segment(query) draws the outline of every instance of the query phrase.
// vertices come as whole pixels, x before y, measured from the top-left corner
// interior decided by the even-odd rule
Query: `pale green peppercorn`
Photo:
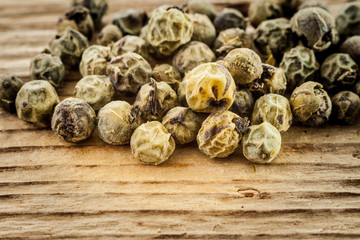
[[[283,11],[281,6],[277,0],[255,0],[250,3],[248,14],[251,25],[255,27],[255,28],[262,22],[266,20],[277,18],[279,18],[283,16]]]
[[[209,2],[205,0],[189,0],[184,9],[190,13],[196,14],[196,13],[205,15],[211,20],[212,20],[216,17],[217,13],[215,7]]]
[[[360,36],[354,36],[350,37],[346,40],[344,42],[341,46],[340,48],[341,52],[345,53],[350,55],[352,59],[356,62],[359,67],[360,63]]]
[[[115,42],[116,42],[123,37],[123,35],[120,29],[115,25],[111,24],[107,24],[101,31],[98,36],[97,40],[97,44],[105,46],[113,46]]]
[[[93,45],[89,47],[83,52],[83,53],[79,68],[80,73],[83,77],[89,75],[106,75],[106,70],[108,65],[111,60],[112,56],[111,52],[110,47],[107,47],[99,45]]]
[[[154,67],[152,74],[153,78],[158,82],[162,82],[161,81],[165,82],[171,86],[176,92],[182,79],[181,76],[180,72],[175,68],[172,66],[168,64],[159,64]]]
[[[76,6],[81,5],[89,9],[91,17],[92,17],[96,29],[100,29],[101,28],[101,24],[102,18],[105,14],[108,8],[108,4],[106,0],[73,0],[73,6]]]
[[[232,105],[229,110],[233,112],[241,117],[245,118],[246,117],[250,117],[252,113],[254,105],[254,100],[251,92],[247,89],[241,89],[237,91],[236,90],[234,97],[234,101]]]
[[[148,19],[146,12],[142,11],[138,9],[128,9],[115,15],[113,20],[113,24],[118,26],[125,34],[135,35],[139,34],[141,29],[146,23]]]
[[[353,124],[357,123],[360,118],[360,97],[356,94],[350,91],[342,91],[333,96],[331,100],[332,100],[333,108],[333,116],[338,120],[342,122],[344,122],[348,124]]]
[[[360,35],[360,2],[356,1],[352,2],[350,2],[344,5],[340,10],[336,18],[336,27],[340,35],[345,36],[347,36]]]
[[[194,25],[194,29],[191,41],[196,41],[203,42],[209,46],[210,47],[211,47],[216,37],[216,30],[210,19],[205,15],[201,14],[188,14],[191,19]]]
[[[15,102],[16,96],[18,92],[23,85],[24,84],[20,77],[17,76],[13,74],[0,74],[0,107],[1,107],[10,112],[15,112]]]
[[[246,29],[247,21],[241,12],[236,9],[232,8],[225,8],[220,12],[218,13],[213,22],[217,32],[220,32],[227,29],[231,28],[235,28]]]
[[[298,8],[298,10],[301,10],[307,8],[314,7],[318,7],[323,9],[329,12],[329,10],[326,4],[322,2],[315,0],[307,0],[303,2]]]
[[[144,39],[140,38],[142,37],[128,35],[115,42],[111,50],[114,55],[117,56],[130,52],[136,53],[140,55],[146,59],[149,57],[148,48],[146,43]]]

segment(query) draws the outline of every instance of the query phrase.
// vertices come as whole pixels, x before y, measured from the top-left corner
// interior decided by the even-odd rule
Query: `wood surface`
[[[95,132],[89,140],[79,144],[66,143],[57,137],[48,129],[39,129],[18,119],[16,115],[0,110],[0,238],[13,239],[25,238],[42,239],[60,239],[77,238],[82,239],[115,238],[160,239],[360,239],[360,123],[353,126],[339,126],[331,125],[314,129],[294,126],[283,135],[282,151],[271,165],[252,164],[244,159],[240,150],[226,159],[218,160],[209,159],[199,152],[194,144],[178,146],[169,161],[158,167],[141,165],[132,155],[128,146],[109,146],[102,142]],[[55,34],[55,25],[59,15],[68,8],[70,1],[44,0],[0,0],[0,73],[15,72],[28,82],[30,60],[45,48]],[[104,21],[110,22],[114,12],[131,7],[143,8],[147,11],[165,1],[109,0],[110,10]],[[71,96],[76,82],[81,77],[77,74],[68,73],[66,84],[59,92],[61,99]],[[224,1],[213,1],[220,8],[226,5],[246,7],[243,1],[232,0]],[[326,1],[331,4],[331,11],[335,14],[343,1]],[[167,0],[173,4],[185,1]]]

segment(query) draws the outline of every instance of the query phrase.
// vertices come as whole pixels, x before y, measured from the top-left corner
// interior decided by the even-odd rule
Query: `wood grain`
[[[154,167],[142,165],[132,157],[129,146],[109,146],[99,139],[96,131],[89,140],[76,145],[64,142],[47,129],[39,129],[0,109],[0,238],[13,239],[25,238],[44,239],[119,239],[323,239],[360,239],[360,123],[352,126],[331,125],[315,129],[294,126],[283,135],[282,151],[271,165],[252,164],[244,159],[240,149],[227,159],[219,160],[209,159],[199,152],[194,144],[178,146],[170,160],[161,166]],[[55,25],[59,15],[67,9],[71,1],[43,0],[0,0],[0,73],[14,72],[29,82],[28,68],[31,59],[45,48],[55,34]],[[110,10],[104,21],[110,22],[114,12],[131,7],[142,8],[147,11],[162,3],[182,4],[186,1],[166,0],[142,1],[138,0],[124,1],[109,0]],[[65,86],[58,91],[61,99],[72,96],[74,87],[80,77],[79,73],[68,72]],[[247,1],[237,0],[213,0],[217,7],[234,6],[243,10],[247,8]],[[344,1],[329,0],[331,12],[335,14]]]

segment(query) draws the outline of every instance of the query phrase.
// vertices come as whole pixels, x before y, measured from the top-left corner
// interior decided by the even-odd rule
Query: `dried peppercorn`
[[[142,37],[128,35],[115,42],[111,49],[112,53],[116,56],[120,56],[121,55],[129,52],[133,52],[138,54],[145,58],[145,59],[149,57],[148,48],[146,43],[144,39],[140,38]]]
[[[185,107],[176,107],[169,110],[163,118],[162,123],[174,139],[177,144],[184,144],[189,143],[195,140],[198,132],[201,126],[200,120],[198,116],[189,108]]]
[[[78,67],[84,50],[88,47],[88,42],[85,36],[79,32],[69,27],[60,35],[57,35],[54,40],[50,43],[51,53],[59,57],[64,65],[68,68],[73,68]]]
[[[94,111],[90,105],[83,100],[78,98],[67,98],[59,103],[55,108],[54,113],[52,117],[51,123],[51,127],[54,133],[66,141],[75,143],[83,141],[90,137],[95,127],[96,115]]]
[[[184,74],[190,71],[197,66],[203,63],[206,63],[215,61],[215,55],[212,51],[205,43],[194,41],[192,41],[180,49],[174,57],[173,60],[173,65],[180,73]]]
[[[216,30],[210,19],[205,15],[201,14],[189,14],[194,26],[194,29],[191,41],[196,41],[203,42],[209,46],[213,46],[212,45],[216,37]]]
[[[116,42],[123,37],[123,35],[120,29],[115,25],[111,24],[107,24],[101,31],[98,36],[97,40],[97,44],[105,46],[113,46],[115,42]]]
[[[246,130],[249,124],[248,118],[242,118],[235,114],[229,111],[219,111],[209,115],[209,117],[203,122],[201,127],[197,136],[197,141],[200,151],[206,155],[211,158],[224,158],[228,156],[233,153],[238,146],[242,138],[243,134]]]
[[[107,68],[107,73],[116,90],[121,92],[122,91],[126,92],[137,93],[140,87],[144,84],[150,81],[152,70],[150,64],[141,56],[135,53],[130,52],[119,56],[112,59]]]
[[[280,133],[274,126],[267,122],[263,122],[262,124],[258,125],[253,125],[249,127],[247,131],[242,140],[242,144],[243,152],[245,158],[252,162],[259,163],[270,163],[277,156],[280,151],[281,147],[281,137]]]
[[[326,4],[325,3],[314,0],[307,0],[303,2],[298,8],[298,10],[299,10],[312,7],[318,7],[323,9],[329,12],[329,10]]]
[[[87,8],[82,6],[76,6],[64,14],[64,16],[60,18],[57,25],[57,29],[59,33],[61,33],[69,26],[74,29],[86,36],[89,41],[91,40],[93,36],[95,31],[93,21]]]
[[[250,117],[252,113],[254,105],[254,100],[251,92],[247,89],[241,89],[237,91],[236,90],[234,97],[234,101],[232,105],[229,110],[233,112],[241,117]]]
[[[115,15],[113,20],[113,24],[118,26],[125,34],[135,35],[139,34],[141,29],[146,23],[148,19],[146,12],[142,11],[138,9],[126,9],[128,10],[119,13]]]
[[[354,92],[360,96],[360,81],[356,83],[354,87]]]
[[[179,83],[179,86],[177,92],[178,97],[178,101],[181,106],[188,107],[188,104],[186,98],[186,83],[187,82],[183,81]]]
[[[203,0],[189,0],[185,7],[185,10],[190,13],[195,14],[197,14],[196,13],[205,15],[211,20],[212,20],[216,17],[217,13],[215,8],[210,2]]]
[[[101,22],[102,18],[105,14],[108,8],[108,4],[106,0],[73,0],[73,6],[76,6],[81,5],[89,9],[91,17],[92,17],[96,29],[100,29],[101,25]]]
[[[314,127],[322,125],[329,120],[330,115],[332,110],[332,104],[327,92],[323,89],[322,85],[316,82],[309,81],[304,83],[295,89],[291,95],[290,102],[294,117],[305,125],[307,126]]]
[[[157,121],[151,121],[153,122],[148,122],[141,125],[134,131],[131,137],[130,144],[131,150],[134,157],[142,163],[146,165],[158,165],[166,161],[171,156],[175,149],[175,142],[171,135],[161,123]]]
[[[350,2],[344,5],[340,10],[336,18],[336,27],[340,35],[345,36],[347,36],[360,35],[360,2],[356,1],[352,2]]]
[[[18,92],[23,85],[24,84],[20,77],[17,76],[13,74],[0,74],[0,107],[1,107],[10,112],[14,112],[15,110],[15,102],[16,96]]]
[[[89,47],[83,52],[83,53],[79,68],[80,72],[83,77],[89,75],[106,75],[106,70],[108,65],[111,60],[112,56],[111,52],[110,47],[103,46],[99,45],[93,45]]]
[[[351,89],[355,83],[357,79],[357,72],[359,69],[356,63],[351,59],[350,55],[342,53],[335,53],[328,56],[325,60],[321,66],[320,71],[321,71],[322,83],[325,89],[331,90],[332,89]]]
[[[82,99],[85,101],[96,111],[100,110],[104,106],[111,101],[115,93],[115,90],[108,76],[100,75],[90,75],[81,79],[76,85],[74,91],[74,97]]]
[[[359,120],[360,114],[360,96],[350,91],[341,91],[332,97],[333,112],[333,116],[338,120],[345,123],[350,124],[354,124]]]
[[[284,97],[280,95],[276,94],[267,94],[256,100],[254,108],[251,119],[251,124],[256,125],[260,124],[263,122],[268,122],[278,129],[280,132],[284,132],[288,130],[292,123],[292,114],[289,101]]]
[[[193,111],[200,112],[205,112],[209,113],[230,108],[234,100],[234,95],[236,88],[234,80],[228,70],[220,64],[216,63],[206,63],[198,66],[188,73],[183,80],[186,86],[186,98],[188,105]]]
[[[131,136],[133,132],[142,122],[139,116],[139,111],[136,111],[130,104],[125,101],[112,101],[101,108],[98,114],[97,119],[98,133],[100,138],[107,143],[113,145],[118,145],[129,144]]]
[[[281,6],[277,0],[257,0],[251,2],[249,8],[248,14],[251,25],[255,27],[255,28],[262,22],[266,20],[277,18],[279,18],[283,16],[283,11]]]
[[[247,21],[241,12],[235,9],[231,8],[225,8],[220,12],[218,13],[213,22],[217,32],[220,32],[227,29],[231,28],[235,28],[246,29]]]
[[[343,43],[340,48],[341,52],[345,53],[350,55],[353,60],[358,64],[359,67],[360,63],[360,36],[353,36],[351,37],[350,37],[346,40]]]
[[[159,64],[154,67],[152,74],[153,78],[158,82],[162,82],[161,81],[165,82],[171,86],[176,92],[182,79],[181,76],[180,72],[175,68],[172,66],[168,64]]]
[[[143,85],[140,89],[137,95],[134,103],[134,107],[139,109],[141,113],[141,117],[145,120],[151,121],[154,120],[161,121],[162,117],[166,114],[167,111],[173,108],[178,104],[176,92],[165,82],[157,82],[152,78],[149,83]]]
[[[36,80],[25,83],[18,92],[16,98],[15,102],[17,114],[20,119],[34,124],[39,127],[46,127],[50,125],[50,121],[55,107],[59,102],[59,98],[54,87],[47,81],[41,80]]]

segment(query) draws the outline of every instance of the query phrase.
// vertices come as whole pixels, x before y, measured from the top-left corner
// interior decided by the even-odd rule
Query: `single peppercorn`
[[[282,8],[281,6],[277,0],[255,0],[250,3],[248,14],[251,25],[255,27],[255,28],[262,22],[266,20],[283,17],[283,13]]]
[[[144,39],[140,38],[142,37],[128,35],[115,42],[111,49],[112,53],[116,56],[119,56],[126,53],[131,52],[137,53],[146,59],[149,57],[148,48],[146,43]]]
[[[234,97],[234,101],[232,105],[229,110],[233,112],[241,117],[245,118],[246,117],[250,117],[252,113],[254,105],[254,100],[251,92],[247,89],[241,89],[237,91],[236,90]]]
[[[64,14],[64,16],[59,19],[57,25],[57,29],[58,33],[61,33],[69,26],[74,29],[78,31],[87,37],[87,38],[90,42],[95,32],[93,21],[87,8],[82,6],[77,6],[75,7],[74,7]]]
[[[284,97],[280,95],[276,94],[267,94],[256,100],[254,108],[251,119],[251,124],[256,125],[260,124],[263,122],[268,122],[278,129],[280,132],[284,132],[288,130],[292,123],[292,114],[289,101]]]
[[[316,82],[309,81],[304,83],[295,89],[291,95],[290,102],[293,113],[295,118],[302,123],[307,126],[314,127],[322,125],[329,120],[329,117],[331,113],[332,107],[331,101],[327,93],[323,88],[322,85]]]
[[[195,14],[201,14],[205,15],[211,20],[212,20],[216,17],[217,13],[215,8],[210,2],[203,0],[189,0],[185,7],[185,10],[190,13]]]
[[[162,117],[166,114],[167,111],[173,108],[178,104],[176,92],[165,82],[157,82],[152,78],[149,83],[143,85],[140,89],[137,95],[134,103],[134,107],[138,108],[141,113],[141,117],[145,120],[152,121],[152,120],[161,121]]]
[[[73,6],[76,6],[81,5],[89,9],[91,17],[92,17],[94,25],[95,25],[96,29],[100,29],[101,25],[102,18],[105,14],[108,8],[108,4],[106,0],[73,0]]]
[[[345,53],[350,55],[353,60],[358,64],[359,67],[360,63],[360,36],[353,36],[344,41],[340,48],[341,52]]]
[[[226,56],[230,51],[236,48],[253,48],[253,41],[250,36],[243,29],[237,28],[231,28],[220,32],[213,45],[213,50],[218,58],[222,58]]]
[[[161,81],[165,82],[170,85],[173,88],[176,92],[182,79],[181,76],[180,72],[175,68],[172,66],[168,64],[161,64],[155,66],[152,73],[153,78],[158,82],[162,82]]]
[[[18,92],[16,98],[15,102],[17,114],[20,119],[34,124],[39,127],[46,127],[50,125],[50,121],[55,107],[59,102],[59,98],[54,87],[48,82],[43,80],[36,80],[25,83]]]
[[[95,127],[96,115],[94,111],[88,103],[81,99],[77,98],[67,98],[59,103],[55,108],[51,123],[51,127],[54,133],[66,141],[75,143],[83,141],[90,137]]]
[[[231,28],[235,28],[246,29],[247,21],[241,12],[235,9],[231,8],[225,8],[220,12],[218,13],[213,22],[217,32],[220,32],[227,29]]]
[[[360,97],[356,94],[350,91],[341,91],[332,97],[333,112],[333,116],[338,120],[345,123],[350,124],[354,124],[359,120],[360,114]]]
[[[211,158],[224,158],[228,156],[233,153],[238,146],[242,138],[243,134],[246,130],[249,124],[248,118],[242,118],[234,113],[227,111],[219,111],[214,113],[213,113],[203,122],[201,127],[197,136],[197,141],[200,151],[206,155]]]
[[[315,79],[319,68],[319,64],[316,59],[314,52],[310,49],[302,46],[298,46],[285,53],[282,60],[280,64],[280,68],[284,70],[287,81],[287,88],[291,90],[307,81],[311,81]]]
[[[65,68],[59,57],[51,54],[46,53],[42,53],[33,58],[30,65],[30,74],[32,79],[35,80],[46,80],[50,83],[56,88],[57,88],[62,85],[65,75]]]
[[[206,44],[210,47],[211,47],[216,37],[216,30],[210,19],[205,15],[199,14],[189,14],[189,16],[193,23],[194,27],[193,35],[191,40],[194,41],[204,42]]]
[[[83,53],[79,68],[80,72],[83,77],[89,75],[106,75],[106,70],[108,65],[111,60],[112,55],[111,52],[110,47],[107,47],[99,45],[93,45],[89,47],[83,52]]]
[[[112,83],[117,91],[122,92],[126,92],[137,93],[140,87],[144,84],[150,81],[152,70],[150,64],[141,56],[135,53],[130,52],[119,56],[112,59],[107,68],[107,75],[109,76]]]
[[[82,99],[86,102],[96,111],[100,110],[104,106],[111,101],[115,93],[115,90],[108,76],[100,75],[90,75],[81,79],[76,85],[74,91],[74,97]]]
[[[170,109],[164,117],[162,123],[174,139],[177,144],[184,144],[189,143],[195,140],[198,132],[201,126],[200,120],[198,116],[189,108],[185,107],[176,107],[171,109]]]
[[[206,63],[198,66],[188,73],[183,80],[186,85],[186,98],[188,105],[193,111],[209,113],[230,108],[234,100],[234,95],[236,88],[234,80],[228,70],[220,64],[216,63]]]
[[[61,35],[57,35],[54,40],[50,43],[51,53],[59,57],[64,65],[68,68],[73,68],[78,67],[84,50],[88,47],[88,42],[86,37],[79,32],[69,27],[68,26]]]
[[[113,145],[118,145],[129,144],[131,136],[133,132],[142,122],[138,111],[125,101],[112,101],[101,108],[98,114],[97,119],[98,133],[100,138],[107,143]]]
[[[336,27],[340,35],[345,36],[347,36],[360,35],[360,2],[356,1],[352,2],[350,2],[344,5],[340,10],[336,18]]]
[[[170,56],[178,47],[190,41],[193,33],[194,26],[189,16],[177,7],[161,6],[153,11],[147,27],[146,35],[146,39],[150,46],[156,51],[158,55]]]
[[[141,125],[134,131],[131,137],[130,144],[132,153],[137,160],[146,165],[158,165],[166,161],[171,156],[175,149],[175,142],[171,135],[161,123],[157,121],[151,121],[153,122],[148,122]]]
[[[322,83],[325,89],[331,90],[334,89],[351,89],[355,83],[357,79],[357,72],[359,69],[356,63],[351,59],[350,55],[342,53],[335,53],[328,56],[323,63],[320,70],[321,71]]]
[[[24,84],[20,77],[17,76],[13,74],[0,74],[0,107],[1,107],[10,112],[14,112],[15,110],[15,102],[16,96],[18,92],[23,85]]]
[[[174,57],[173,60],[173,65],[180,73],[185,74],[190,71],[197,66],[203,63],[206,63],[215,61],[215,55],[212,51],[205,43],[194,41],[192,41],[180,49]]]
[[[325,3],[314,0],[307,0],[303,2],[298,8],[298,10],[301,10],[307,8],[314,7],[318,7],[323,9],[329,12],[329,10],[326,4]]]
[[[354,87],[354,92],[360,96],[360,81],[356,83]]]
[[[257,163],[270,163],[277,156],[280,151],[281,147],[281,137],[280,133],[274,126],[267,122],[264,122],[259,125],[253,125],[249,127],[247,131],[242,140],[242,144],[243,152],[245,158],[252,162]]]
[[[256,78],[260,77],[263,71],[261,59],[253,50],[246,48],[238,48],[229,52],[224,58],[224,64],[234,78],[236,84],[248,84],[255,80]]]
[[[311,8],[306,8],[298,11],[291,19],[291,26],[292,30],[296,33],[305,45],[317,52],[323,51],[327,49],[332,45],[337,44],[339,39],[338,37],[338,33],[335,27],[335,19],[330,13],[323,9],[316,7]]]
[[[119,13],[115,15],[113,20],[113,24],[118,26],[125,34],[135,35],[139,34],[141,29],[146,23],[148,19],[147,13],[138,9],[126,9],[128,10]]]
[[[97,40],[97,44],[105,46],[109,46],[109,47],[113,46],[115,42],[116,42],[123,37],[123,35],[120,29],[115,25],[111,24],[107,24],[101,31],[98,36]]]
[[[186,99],[186,83],[187,82],[183,81],[179,83],[179,86],[177,92],[178,97],[178,101],[181,106],[187,107],[189,106]]]

